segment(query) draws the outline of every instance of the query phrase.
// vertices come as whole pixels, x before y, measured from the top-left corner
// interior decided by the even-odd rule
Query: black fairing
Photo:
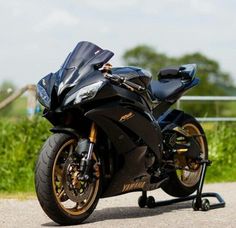
[[[60,80],[60,84],[58,93],[61,93],[65,88],[74,86],[75,85],[81,80],[86,77],[94,71],[96,71],[106,63],[115,54],[110,51],[101,49],[100,47],[89,42],[79,42],[77,46],[75,48],[72,53],[70,53],[66,60],[61,69],[61,71],[59,74]]]
[[[151,120],[149,117],[136,111],[130,108],[133,107],[122,106],[118,104],[114,103],[110,103],[99,107],[98,109],[93,109],[86,113],[85,115],[99,124],[109,136],[120,153],[124,153],[129,151],[129,150],[133,149],[131,144],[123,140],[126,140],[124,128],[125,127],[129,129],[144,141],[155,153],[158,157],[159,160],[161,160],[161,141],[162,139],[159,125]],[[124,121],[120,118],[128,113],[132,113],[132,118]],[[119,127],[121,130],[119,133],[115,134],[115,130],[110,126],[116,125],[117,130]],[[110,122],[110,124],[104,124],[103,118]],[[130,147],[125,146],[128,144]],[[143,124],[136,124],[141,123]]]
[[[97,74],[102,74],[97,70],[103,65],[110,60],[114,53],[108,50],[104,50],[96,45],[87,41],[83,41],[78,43],[74,50],[69,54],[62,66],[60,70],[55,73],[51,73],[41,79],[37,85],[37,90],[38,98],[41,104],[49,109],[54,109],[59,106],[65,95],[70,89],[79,84],[83,84],[83,80],[90,78]],[[49,100],[45,104],[45,100]],[[51,106],[52,102],[54,104]]]
[[[123,158],[123,164],[120,168],[114,175],[109,186],[103,194],[103,197],[107,197],[124,193],[124,183],[133,183],[137,180],[144,183],[143,189],[148,188],[146,189],[154,188],[152,183],[150,183],[150,175],[147,171],[147,167],[145,166],[147,147],[152,150],[156,157],[158,162],[162,160],[162,139],[161,130],[158,123],[154,122],[146,115],[132,109],[132,107],[122,106],[118,103],[112,102],[91,110],[84,115],[95,122],[102,128],[113,144],[118,154],[120,154]],[[125,121],[120,118],[128,113],[132,113],[132,118]],[[153,184],[156,186],[157,183]]]

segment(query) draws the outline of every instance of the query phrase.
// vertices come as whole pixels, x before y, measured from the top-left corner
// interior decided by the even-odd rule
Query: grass
[[[236,181],[236,155],[235,151],[236,147],[236,133],[235,131],[236,123],[218,123],[220,124],[215,124],[211,126],[204,126],[206,133],[208,141],[209,147],[209,159],[213,161],[212,165],[208,170],[206,178],[207,182],[217,182]]]
[[[208,183],[225,182],[235,182],[236,180],[236,167],[234,166],[228,166],[230,165],[224,166],[218,166],[218,168],[215,166],[214,161],[212,165],[212,166],[209,167],[207,171],[206,178],[206,182]]]

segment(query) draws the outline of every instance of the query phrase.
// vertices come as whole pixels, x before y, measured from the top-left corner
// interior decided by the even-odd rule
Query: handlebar
[[[131,87],[135,89],[136,90],[140,91],[144,91],[145,89],[145,88],[135,83],[129,81],[125,81],[126,84]]]
[[[106,78],[117,83],[121,84],[125,86],[132,91],[136,91],[134,90],[140,91],[144,91],[145,89],[145,88],[135,83],[128,81],[127,78],[119,76],[120,75],[115,75],[108,74],[104,75],[105,77]]]

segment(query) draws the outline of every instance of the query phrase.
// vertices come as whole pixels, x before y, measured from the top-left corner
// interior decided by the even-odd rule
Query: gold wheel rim
[[[67,147],[70,146],[70,148],[69,155],[76,143],[76,139],[72,139],[63,144],[63,145],[58,152],[54,160],[53,168],[52,173],[52,178],[53,192],[57,202],[61,209],[71,215],[77,216],[82,214],[84,213],[91,207],[95,200],[98,192],[100,182],[98,177],[95,183],[90,183],[90,185],[93,185],[88,195],[87,200],[82,206],[78,205],[78,203],[71,201],[71,202],[71,206],[66,207],[68,206],[64,205],[61,199],[66,194],[63,188],[63,187],[62,183],[60,184],[62,185],[60,191],[57,191],[58,183],[56,183],[56,179],[60,179],[62,180],[62,176],[63,171],[60,169],[62,171],[58,171],[58,166],[57,164],[58,160]],[[96,171],[96,176],[100,177],[100,172],[98,168]],[[95,153],[93,153],[93,158],[96,162],[97,160]],[[60,177],[56,175],[58,174],[62,175],[61,176],[61,178],[58,178]],[[74,203],[76,205],[72,206]]]
[[[200,176],[202,167],[200,165],[196,170],[192,171],[182,170],[177,170],[177,175],[179,180],[184,186],[188,187],[192,187],[197,184],[200,179]],[[181,127],[190,135],[202,135],[202,134],[196,125],[189,123],[186,124]],[[203,158],[206,158],[206,150],[204,140],[202,136],[200,136],[196,138],[200,146],[201,150],[200,156]]]

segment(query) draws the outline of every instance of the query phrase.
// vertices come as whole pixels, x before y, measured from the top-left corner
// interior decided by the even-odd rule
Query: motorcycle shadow
[[[87,219],[84,223],[95,223],[100,221],[120,219],[128,219],[133,218],[150,217],[155,216],[170,212],[177,210],[192,208],[192,207],[191,203],[187,202],[183,203],[180,203],[173,205],[157,207],[151,209],[147,208],[131,207],[118,207],[106,208],[98,210],[94,210],[96,211],[91,215],[91,217]]]
[[[83,224],[89,224],[108,220],[125,219],[147,217],[157,216],[165,213],[172,212],[176,210],[187,209],[192,208],[192,204],[189,202],[182,202],[184,203],[179,203],[167,206],[156,207],[151,209],[147,208],[132,207],[110,207],[102,209],[95,210],[86,221],[83,222]],[[59,225],[53,222],[49,222],[51,223],[46,223],[41,225],[47,227],[57,226]]]

